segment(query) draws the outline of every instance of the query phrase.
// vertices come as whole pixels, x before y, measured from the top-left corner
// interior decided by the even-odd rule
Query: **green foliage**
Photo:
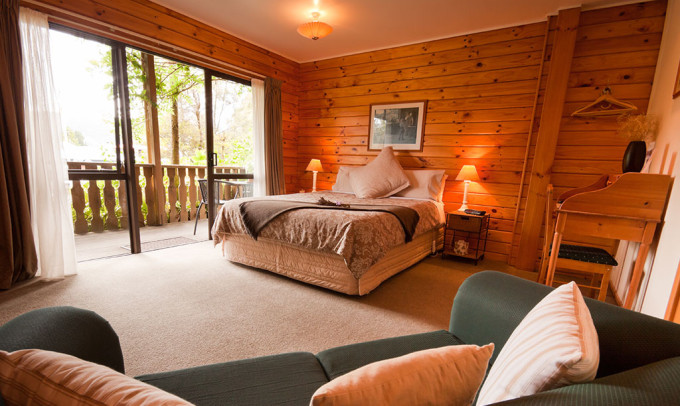
[[[71,127],[67,126],[66,131],[66,137],[69,142],[74,145],[79,146],[86,146],[87,144],[83,135],[81,131],[75,130],[74,131]]]

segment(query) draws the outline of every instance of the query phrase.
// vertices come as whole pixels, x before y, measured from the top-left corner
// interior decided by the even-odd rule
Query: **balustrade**
[[[156,219],[161,218],[167,223],[176,222],[194,221],[196,217],[207,217],[205,210],[203,214],[197,212],[201,197],[198,179],[206,178],[206,167],[189,165],[162,165],[164,193],[164,202],[155,202],[158,194],[154,193],[153,164],[137,164],[135,168],[136,188],[138,204],[137,208],[140,227],[151,225],[159,225]],[[102,232],[106,230],[126,229],[128,225],[127,206],[127,198],[123,181],[109,180],[74,180],[71,187],[72,209],[75,234],[85,234],[89,232]],[[116,164],[83,162],[68,162],[69,169],[114,169]],[[246,173],[245,169],[240,167],[215,167],[216,173]],[[221,189],[221,199],[226,200],[233,198],[237,192],[233,186]],[[157,208],[163,209],[162,215],[158,217]]]

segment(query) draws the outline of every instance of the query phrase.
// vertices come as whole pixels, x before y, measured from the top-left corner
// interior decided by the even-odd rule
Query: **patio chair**
[[[209,197],[208,196],[208,183],[207,179],[197,179],[199,184],[199,188],[201,193],[201,200],[198,208],[196,212],[195,220],[194,235],[196,234],[197,224],[198,220],[200,217],[200,213],[203,206],[208,204]],[[217,188],[217,192],[218,198],[220,195],[220,187],[221,181],[215,181]],[[219,199],[218,202],[219,205],[226,203],[226,200]]]

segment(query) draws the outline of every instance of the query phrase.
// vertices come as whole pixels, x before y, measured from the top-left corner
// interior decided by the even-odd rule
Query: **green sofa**
[[[141,376],[136,378],[200,405],[268,405],[272,404],[307,405],[314,391],[329,380],[374,361],[400,356],[414,351],[448,345],[495,343],[496,347],[492,362],[520,321],[551,289],[545,286],[494,271],[484,271],[469,277],[460,287],[453,304],[449,329],[413,335],[397,337],[328,349],[317,354],[298,352],[261,357]],[[571,386],[501,403],[507,405],[680,405],[680,325],[619,308],[597,301],[586,299],[599,335],[601,360],[596,381]],[[57,307],[36,310],[20,316],[0,327],[0,349],[10,351],[27,348],[39,348],[68,353],[124,372],[123,358],[117,336],[108,323],[94,312],[68,307]]]

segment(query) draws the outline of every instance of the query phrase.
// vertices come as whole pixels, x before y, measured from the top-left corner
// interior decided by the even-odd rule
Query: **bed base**
[[[370,268],[360,279],[356,279],[348,269],[343,257],[336,254],[317,252],[267,238],[260,238],[256,241],[245,235],[229,235],[225,237],[223,248],[225,256],[230,261],[270,271],[293,279],[350,295],[365,295],[380,285],[383,281],[418,262],[427,256],[443,248],[443,227],[439,227],[413,238],[411,242],[393,248],[379,261]]]

